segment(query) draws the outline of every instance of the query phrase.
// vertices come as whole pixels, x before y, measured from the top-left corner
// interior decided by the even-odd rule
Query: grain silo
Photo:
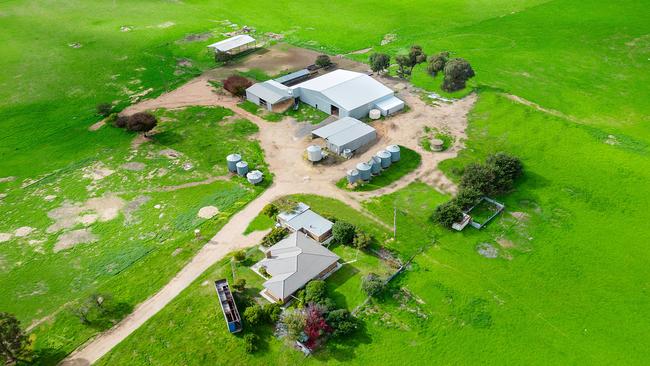
[[[353,184],[357,182],[359,178],[359,173],[356,169],[352,169],[347,172],[347,179],[349,184]]]
[[[317,162],[321,160],[322,158],[322,149],[320,146],[316,145],[311,145],[307,147],[307,152],[308,160],[312,162]]]
[[[384,169],[388,168],[391,164],[391,155],[388,151],[384,150],[380,150],[376,155],[381,161],[381,167]]]
[[[255,185],[259,183],[263,180],[263,174],[260,170],[255,170],[250,172],[246,174],[247,179],[250,183]]]
[[[373,175],[377,175],[381,173],[381,159],[374,155],[368,163],[371,167],[371,172]]]
[[[390,145],[386,147],[386,151],[388,151],[391,155],[391,162],[396,162],[400,160],[400,147],[397,145]]]
[[[241,161],[242,157],[238,154],[231,154],[227,156],[227,162],[228,170],[233,173],[237,171],[236,164]]]
[[[236,168],[237,174],[243,177],[244,176],[248,173],[248,166],[247,162],[243,161],[241,161],[236,164]]]
[[[371,178],[371,166],[364,162],[362,162],[357,164],[356,168],[359,173],[359,178],[364,181],[369,181]]]

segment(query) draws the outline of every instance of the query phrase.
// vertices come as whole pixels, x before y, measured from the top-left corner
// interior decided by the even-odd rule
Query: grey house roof
[[[288,87],[273,80],[269,80],[261,83],[257,83],[246,89],[246,92],[254,95],[262,99],[271,104],[275,104],[276,103],[293,97],[293,91]]]
[[[392,90],[368,75],[352,71],[339,69],[332,72],[296,85],[291,88],[301,88],[315,91],[320,93],[329,99],[335,104],[347,110],[352,110],[365,105],[373,103],[378,100],[394,94]]]
[[[337,146],[341,146],[370,134],[374,134],[376,129],[356,119],[349,117],[344,117],[335,122],[328,125],[312,131],[312,134],[325,139],[330,143]]]
[[[265,253],[270,254],[270,258],[266,258],[259,262],[259,266],[264,266],[266,270],[272,277],[262,285],[275,297],[283,300],[304,286],[311,280],[317,277],[320,273],[339,260],[339,257],[303,233],[295,232],[268,249]]]
[[[221,52],[226,52],[239,47],[255,42],[254,38],[248,35],[238,35],[231,37],[215,43],[209,45],[206,47],[214,49]]]

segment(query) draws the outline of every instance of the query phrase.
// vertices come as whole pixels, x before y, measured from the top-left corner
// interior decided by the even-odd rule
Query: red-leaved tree
[[[306,316],[306,322],[304,331],[308,338],[308,339],[305,345],[312,350],[319,345],[319,341],[322,336],[327,333],[331,333],[333,330],[326,322],[323,315],[324,311],[322,307],[316,304],[310,304],[305,308]]]

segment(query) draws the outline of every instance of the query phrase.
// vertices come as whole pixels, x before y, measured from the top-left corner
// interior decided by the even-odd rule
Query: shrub
[[[236,261],[240,262],[246,259],[246,251],[244,250],[239,250],[234,253],[233,257]]]
[[[264,312],[268,320],[274,323],[278,322],[282,313],[282,309],[281,306],[275,303],[268,303],[264,305]]]
[[[265,314],[264,309],[258,304],[254,304],[254,305],[247,307],[244,312],[244,318],[249,324],[254,326],[258,324],[264,320]]]
[[[383,290],[384,286],[384,282],[378,275],[373,273],[370,273],[362,279],[362,288],[367,295],[370,296],[375,297],[380,294]]]
[[[296,210],[298,206],[298,203],[290,199],[286,198],[282,198],[275,201],[274,204],[277,208],[278,212],[291,212]]]
[[[286,311],[282,314],[280,322],[285,331],[286,338],[290,341],[295,341],[300,337],[304,330],[306,323],[306,317],[304,313],[299,309],[294,309]]]
[[[97,114],[101,116],[106,117],[110,115],[112,110],[112,104],[108,103],[101,103],[96,106],[96,110]]]
[[[373,53],[369,58],[370,67],[373,72],[382,72],[389,68],[390,64],[390,56],[386,54],[382,53]]]
[[[275,219],[275,218],[279,212],[278,207],[275,205],[271,203],[269,204],[268,204],[263,208],[262,213],[263,214],[271,218]]]
[[[411,63],[410,59],[408,55],[398,55],[394,58],[399,67],[397,73],[399,77],[404,78],[411,74]]]
[[[474,71],[469,63],[465,60],[461,58],[456,58],[448,61],[444,68],[445,77],[443,82],[442,89],[448,92],[453,92],[465,88],[467,80],[475,76]]]
[[[142,132],[146,138],[146,133],[154,128],[157,124],[157,120],[155,116],[149,113],[145,112],[139,112],[132,115],[128,118],[126,127],[130,131],[138,132]]]
[[[265,277],[270,277],[270,276],[266,268],[267,267],[261,266],[258,270],[261,275]]]
[[[242,278],[237,278],[239,279],[235,280],[232,286],[233,290],[234,290],[237,292],[242,292],[245,290],[246,284],[246,280]]]
[[[327,55],[323,54],[318,56],[317,57],[315,63],[316,66],[323,68],[330,66],[332,63],[330,57]]]
[[[270,246],[274,245],[285,237],[289,232],[290,231],[282,227],[274,227],[271,231],[262,238],[262,245],[266,247],[270,247]]]
[[[364,231],[358,228],[356,228],[354,237],[353,242],[354,247],[358,248],[359,249],[363,249],[367,248],[370,244],[372,240],[372,237]]]
[[[250,333],[249,333],[243,336],[245,351],[250,354],[256,352],[258,349],[258,344],[259,338],[256,334]]]
[[[345,245],[351,245],[353,242],[356,230],[354,225],[343,221],[337,221],[333,226],[332,231],[333,241],[338,244]]]
[[[327,290],[325,282],[322,280],[312,280],[306,285],[305,290],[305,303],[314,303],[319,304],[323,302],[323,300],[327,298]]]
[[[349,334],[353,332],[357,329],[359,324],[357,319],[346,309],[340,309],[331,311],[327,315],[326,320],[329,325],[333,328],[333,336],[337,337],[342,336]]]
[[[449,201],[436,207],[436,208],[431,218],[436,222],[447,228],[451,228],[453,223],[461,221],[463,217],[463,214],[460,207],[453,201]]]
[[[118,115],[114,122],[114,125],[119,128],[125,128],[127,125],[129,118],[128,116]]]
[[[470,187],[461,189],[457,195],[454,199],[456,203],[462,210],[466,210],[470,208],[476,204],[480,199],[483,195],[483,193],[472,187]]]
[[[246,78],[242,76],[238,75],[232,75],[223,81],[223,88],[235,96],[242,97],[245,95],[245,91],[248,87],[252,86],[252,82]]]

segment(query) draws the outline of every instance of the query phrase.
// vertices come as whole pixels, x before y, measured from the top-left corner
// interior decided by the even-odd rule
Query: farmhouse
[[[379,109],[384,116],[392,114],[404,108],[404,103],[394,95],[393,91],[378,81],[365,74],[346,70],[336,70],[330,73],[305,81],[290,87],[293,97],[326,113],[337,116],[344,117],[362,118],[367,117],[370,109]],[[259,86],[265,82],[256,84],[247,89],[247,99],[259,105],[267,105],[271,102],[264,97],[265,89],[269,86]],[[276,80],[272,85],[285,83],[298,77],[307,77],[304,71],[300,71],[298,75],[293,75],[288,79],[284,77]]]
[[[252,48],[254,48],[256,44],[256,40],[252,37],[248,35],[237,35],[209,45],[207,47],[212,50],[216,53],[223,53],[231,56]]]
[[[297,291],[303,287],[311,280],[326,277],[340,267],[338,263],[339,257],[302,232],[296,231],[265,251],[266,258],[255,264],[254,268],[263,268],[272,277],[263,283],[264,289],[260,294],[270,301],[284,303]]]
[[[301,202],[297,204],[296,208],[290,212],[284,212],[277,214],[277,223],[293,232],[301,232],[306,234],[318,242],[323,242],[331,236],[333,223],[312,211],[309,206]]]
[[[334,153],[341,154],[346,150],[353,152],[375,141],[377,137],[375,129],[367,124],[354,118],[348,117],[344,117],[335,122],[312,131],[312,136],[323,138],[326,142],[327,148]]]
[[[246,89],[246,96],[248,100],[267,109],[268,111],[281,113],[287,110],[293,104],[295,100],[293,95],[294,91],[290,88],[274,80],[269,80],[261,83],[257,83]]]

